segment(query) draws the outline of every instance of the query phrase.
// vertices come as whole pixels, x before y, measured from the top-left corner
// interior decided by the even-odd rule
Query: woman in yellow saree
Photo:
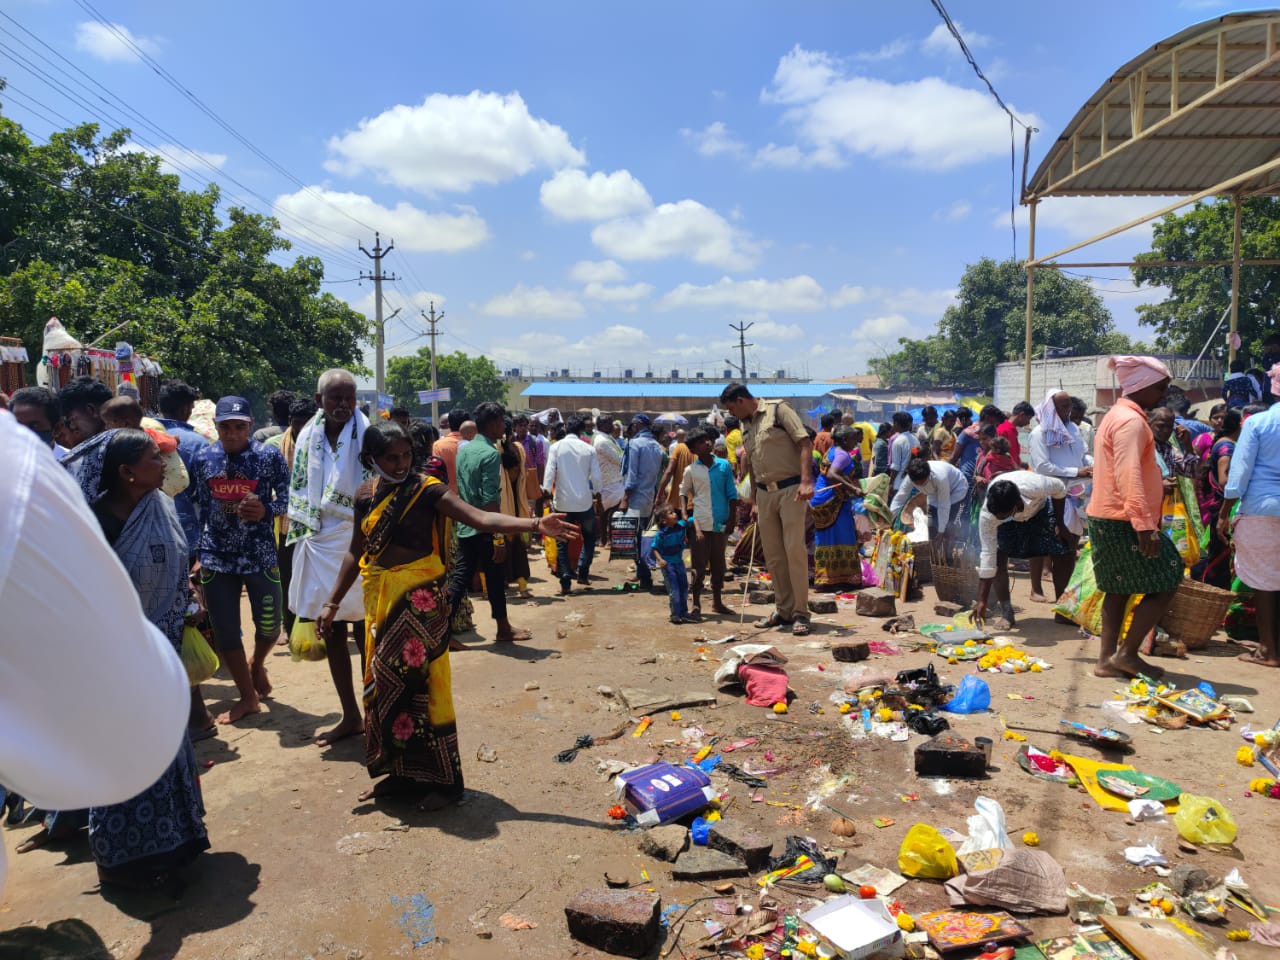
[[[448,523],[459,519],[483,532],[510,535],[528,532],[576,540],[577,528],[557,513],[538,518],[521,518],[482,510],[467,504],[436,478],[414,473],[411,439],[398,424],[388,421],[368,427],[362,444],[361,459],[376,476],[356,491],[354,535],[328,603],[316,624],[321,635],[326,637],[341,600],[361,573],[366,611],[366,664],[364,686],[366,761],[371,777],[384,778],[360,796],[361,800],[396,795],[420,797],[423,808],[437,808],[461,798],[463,782],[451,689],[449,611],[445,593],[447,579],[442,546],[450,543]],[[479,436],[471,442],[490,442]]]

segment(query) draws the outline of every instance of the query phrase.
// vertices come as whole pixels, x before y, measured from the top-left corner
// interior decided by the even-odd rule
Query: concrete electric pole
[[[745,332],[753,326],[753,323],[741,323],[737,325],[729,324],[731,328],[739,333],[739,347],[740,359],[739,368],[740,376],[743,381],[747,380],[747,373],[745,357],[745,351],[748,346],[755,346],[745,342]],[[726,360],[726,362],[733,366],[731,361]]]
[[[433,300],[429,304],[429,312],[420,310],[420,315],[429,323],[430,351],[430,370],[431,382],[430,386],[433,398],[431,402],[431,421],[433,425],[438,425],[438,400],[434,398],[437,387],[437,372],[436,349],[437,323],[444,318],[444,312],[436,313]]]
[[[372,274],[360,273],[360,279],[373,279],[375,286],[375,376],[376,391],[380,394],[385,392],[385,377],[384,348],[385,342],[383,313],[382,284],[384,280],[394,281],[399,278],[394,275],[383,275],[381,260],[395,248],[393,239],[386,249],[381,247],[379,234],[375,231],[375,243],[373,253],[369,252],[362,244],[358,245],[360,250],[373,261],[373,270]]]

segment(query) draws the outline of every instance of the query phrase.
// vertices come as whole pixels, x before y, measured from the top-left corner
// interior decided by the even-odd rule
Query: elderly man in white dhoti
[[[288,604],[305,629],[314,629],[312,624],[324,610],[351,542],[356,490],[369,475],[358,458],[368,420],[357,408],[355,376],[343,369],[330,369],[320,376],[315,400],[320,410],[297,437],[289,497],[287,544],[296,544]],[[364,663],[364,610],[361,590],[350,590],[337,608],[326,646],[329,669],[342,706],[342,718],[336,727],[318,736],[315,744],[324,747],[363,732],[363,721],[353,682],[350,653],[347,642],[348,626]]]

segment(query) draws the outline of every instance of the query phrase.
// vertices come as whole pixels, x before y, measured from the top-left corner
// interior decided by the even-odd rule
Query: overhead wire
[[[164,148],[163,144],[153,143],[135,129],[138,124],[168,141],[172,148],[184,151],[185,156],[207,167],[214,176],[229,181],[258,200],[265,208],[256,212],[283,219],[272,201],[209,161],[202,152],[192,148],[147,117],[4,11],[0,10],[0,15],[26,34],[85,79],[81,80],[48,59],[45,55],[1,24],[0,31],[35,57],[41,58],[43,65],[57,71],[63,79],[56,78],[0,40],[0,48],[7,51],[16,64],[98,120],[117,128],[129,128],[133,139],[167,161],[170,165],[201,185],[213,182],[213,178],[199,175],[186,162]],[[291,212],[285,217],[308,225],[306,232],[327,241],[321,244],[291,234],[297,231],[281,231],[292,244],[317,251],[316,255],[354,267],[359,265],[352,254],[347,253],[330,239],[336,237],[345,245],[356,238],[331,233],[329,238],[323,235],[330,230],[322,224]],[[231,193],[230,200],[252,210],[253,204]],[[106,107],[96,107],[84,97],[100,100]],[[117,109],[126,116],[123,120],[105,108]],[[83,94],[66,86],[64,80],[76,85]],[[64,116],[69,125],[75,123]]]
[[[117,25],[108,20],[87,0],[76,0],[77,4],[113,34],[147,66],[209,118],[246,147],[256,156],[302,190],[356,224],[371,232],[376,231],[373,227],[327,199],[272,158],[222,117],[137,44],[128,32],[122,32]]]
[[[930,0],[932,5],[957,43],[963,55],[976,75],[987,88],[1000,107],[1009,118],[1011,162],[1010,221],[1012,239],[1013,257],[1016,261],[1018,256],[1016,222],[1017,181],[1016,174],[1016,139],[1014,125],[1021,126],[1026,134],[1024,152],[1028,149],[1031,134],[1037,132],[1037,128],[1032,127],[1019,118],[998,93],[991,81],[986,77],[969,48],[962,34],[950,16],[941,0]]]

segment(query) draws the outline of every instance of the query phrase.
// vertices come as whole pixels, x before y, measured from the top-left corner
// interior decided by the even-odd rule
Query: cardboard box
[[[615,780],[618,795],[640,826],[646,828],[669,822],[706,806],[716,796],[708,777],[699,769],[689,766],[676,767],[668,763],[660,762],[618,775]]]
[[[902,932],[881,900],[864,900],[852,895],[845,895],[834,899],[802,915],[799,919],[836,951],[835,955],[843,960],[863,960],[874,955],[889,957],[903,956],[904,946]]]

